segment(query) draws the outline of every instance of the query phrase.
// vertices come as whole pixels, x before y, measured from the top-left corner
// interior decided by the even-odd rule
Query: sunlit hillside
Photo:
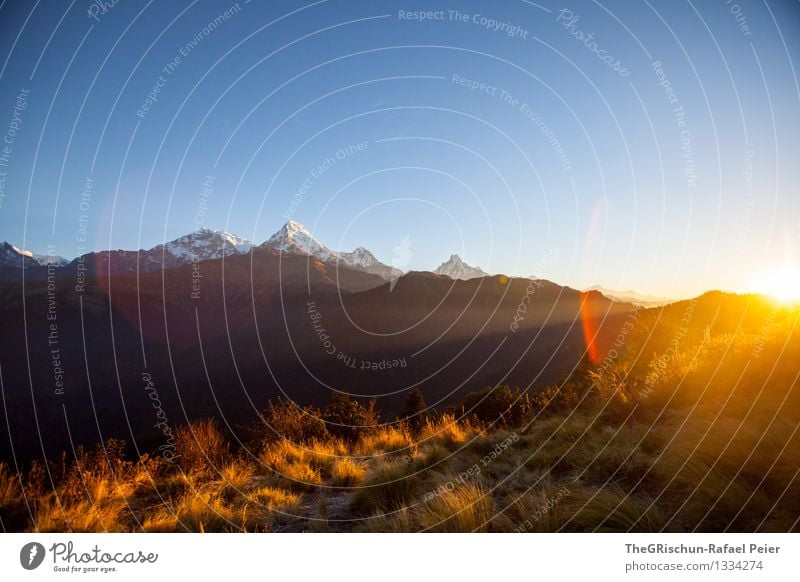
[[[798,309],[777,305],[755,296],[736,297],[711,294],[694,301],[639,311],[616,344],[593,362],[588,357],[560,384],[535,392],[500,386],[468,394],[461,405],[438,411],[425,407],[423,392],[413,390],[399,419],[381,419],[377,410],[339,393],[322,409],[274,400],[256,423],[233,433],[214,419],[176,428],[174,454],[166,460],[153,450],[136,458],[120,442],[107,442],[93,450],[26,467],[18,474],[8,462],[0,467],[0,518],[5,531],[358,531],[377,532],[444,531],[533,532],[556,531],[800,531],[800,417]]]

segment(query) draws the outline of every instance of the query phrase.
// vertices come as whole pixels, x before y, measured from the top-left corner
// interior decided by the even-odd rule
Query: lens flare
[[[598,323],[599,320],[592,306],[591,296],[593,292],[583,292],[581,298],[581,308],[580,313],[583,335],[589,359],[592,364],[597,365],[602,361],[597,340],[599,328]]]

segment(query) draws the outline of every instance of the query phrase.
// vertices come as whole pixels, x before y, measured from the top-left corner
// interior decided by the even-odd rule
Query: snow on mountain
[[[337,253],[332,251],[315,239],[311,233],[301,224],[295,221],[290,220],[277,232],[267,241],[260,246],[265,247],[270,247],[285,253],[300,254],[311,255],[324,261],[329,261],[337,258]]]
[[[403,271],[394,267],[389,266],[382,263],[368,250],[363,247],[358,247],[354,251],[337,253],[339,261],[352,268],[358,269],[378,275],[385,279],[392,279],[402,275]]]
[[[459,256],[454,254],[445,262],[440,265],[434,272],[435,274],[444,275],[454,279],[459,279],[464,280],[488,276],[488,274],[479,268],[471,266],[463,262]]]
[[[31,265],[45,266],[52,264],[58,267],[67,265],[69,261],[61,256],[53,255],[42,255],[18,248],[6,242],[0,243],[0,266],[11,267],[33,266]]]
[[[378,275],[387,280],[402,274],[400,270],[382,263],[367,249],[360,247],[351,252],[337,252],[330,249],[321,243],[301,224],[295,221],[289,221],[266,242],[261,246],[273,248],[285,253],[309,255],[326,262],[336,262],[355,269]]]
[[[157,255],[153,258],[159,262],[162,253],[164,257],[164,267],[170,267],[198,261],[221,258],[227,256],[241,254],[249,252],[253,246],[251,242],[241,237],[224,231],[203,228],[199,230],[183,236],[162,245],[157,246],[145,252]]]
[[[203,228],[196,231],[150,249],[136,251],[114,250],[94,252],[72,261],[92,265],[93,271],[110,274],[145,272],[174,267],[201,261],[248,253],[254,245],[246,239],[224,231]],[[309,255],[322,261],[335,263],[351,268],[378,275],[387,281],[395,281],[405,273],[398,267],[407,264],[408,241],[395,248],[396,259],[401,261],[390,266],[381,262],[366,248],[360,246],[351,252],[336,252],[321,244],[301,223],[290,220],[259,247],[274,249],[284,253]],[[39,255],[19,249],[8,243],[0,243],[0,267],[44,266],[52,264],[60,268],[71,263],[65,259],[57,256]],[[456,279],[467,279],[488,276],[482,269],[467,265],[455,254],[433,272]]]
[[[57,267],[62,267],[68,265],[70,261],[69,260],[57,255],[44,255],[33,253],[31,253],[31,257],[40,265],[45,266],[52,264]]]
[[[0,263],[4,266],[19,267],[23,265],[27,256],[12,245],[4,241],[0,247]]]
[[[368,250],[363,247],[358,247],[352,252],[347,253],[345,252],[338,253],[339,259],[349,266],[366,268],[364,267],[370,267],[378,262],[374,255]]]

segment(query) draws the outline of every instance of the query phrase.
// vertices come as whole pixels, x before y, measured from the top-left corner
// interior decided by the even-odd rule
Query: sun
[[[757,279],[753,286],[753,290],[757,293],[766,295],[773,299],[782,303],[791,303],[800,302],[800,269],[785,267],[768,271]]]

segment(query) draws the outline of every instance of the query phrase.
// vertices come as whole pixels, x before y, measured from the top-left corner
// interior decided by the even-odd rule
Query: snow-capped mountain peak
[[[231,256],[249,253],[254,245],[247,239],[222,230],[203,228],[147,250],[131,251],[100,251],[92,254],[90,262],[98,272],[121,273],[147,272]],[[395,257],[391,266],[383,263],[365,247],[359,246],[351,252],[333,251],[318,241],[304,225],[291,219],[259,247],[272,249],[288,254],[310,256],[319,260],[377,275],[393,284],[405,273],[400,267],[407,265],[410,254],[410,240],[407,236],[399,245],[394,247]],[[56,266],[61,267],[71,263],[59,256],[39,255],[4,242],[0,246],[0,267]],[[433,272],[456,279],[469,279],[488,276],[482,269],[465,264],[459,256],[454,254]]]
[[[290,220],[262,246],[272,248],[285,253],[307,255],[312,256],[323,261],[340,263],[345,266],[375,274],[387,280],[402,275],[402,270],[386,265],[378,260],[370,251],[363,247],[359,247],[351,252],[338,252],[330,249],[318,241],[302,224]]]
[[[338,253],[340,260],[351,266],[369,267],[377,263],[378,261],[374,255],[368,250],[363,247],[357,247],[354,251],[347,253],[346,252]]]
[[[465,263],[457,254],[452,254],[448,260],[440,265],[434,272],[435,274],[444,275],[454,279],[459,279],[464,280],[488,276],[488,274],[479,268],[471,266]]]
[[[363,247],[358,247],[353,252],[337,253],[338,260],[350,267],[379,275],[383,278],[388,280],[396,278],[402,275],[403,271],[380,262],[370,251]]]
[[[324,261],[326,261],[336,258],[336,254],[332,251],[320,243],[303,225],[296,221],[290,220],[266,242],[261,246],[270,247],[285,253],[312,255]]]
[[[150,252],[163,253],[166,258],[164,266],[169,266],[186,262],[213,259],[249,252],[252,247],[252,243],[246,239],[222,230],[203,228],[178,238],[165,244],[154,247]]]

